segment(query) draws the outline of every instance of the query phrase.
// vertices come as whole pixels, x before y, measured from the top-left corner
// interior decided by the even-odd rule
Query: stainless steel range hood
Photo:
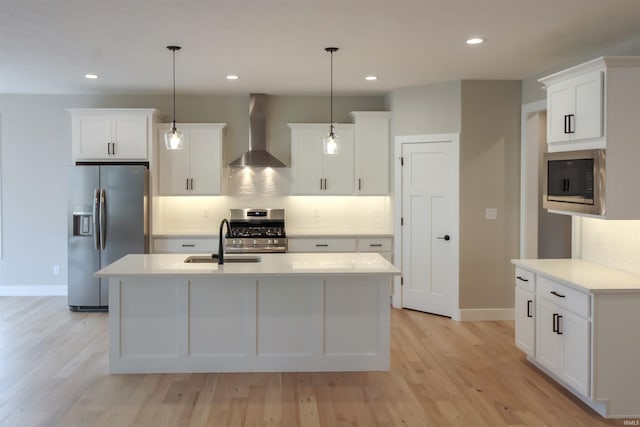
[[[267,151],[266,147],[267,95],[263,94],[250,94],[249,99],[249,122],[250,130],[248,151],[241,156],[230,163],[229,166],[281,167],[287,166]]]

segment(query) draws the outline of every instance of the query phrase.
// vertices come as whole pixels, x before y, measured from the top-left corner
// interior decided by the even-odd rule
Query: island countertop
[[[185,258],[194,255],[201,256],[206,254],[129,254],[95,273],[95,277],[182,276],[222,276],[226,277],[235,276],[274,276],[278,275],[297,276],[339,275],[354,276],[391,276],[400,275],[400,270],[377,253],[281,253],[277,254],[255,254],[261,258],[260,262],[236,263],[226,263],[220,266],[216,263],[184,263]]]

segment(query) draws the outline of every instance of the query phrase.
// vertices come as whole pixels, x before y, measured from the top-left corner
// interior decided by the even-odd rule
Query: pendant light
[[[333,53],[339,50],[337,47],[326,47],[325,51],[329,52],[331,57],[330,92],[330,126],[328,135],[323,139],[323,144],[324,154],[329,155],[335,155],[339,154],[340,146],[340,139],[338,135],[334,132],[333,119]]]
[[[182,48],[179,46],[167,46],[167,48],[173,52],[173,120],[171,126],[169,130],[165,132],[164,136],[166,149],[170,150],[183,149],[183,144],[184,136],[182,132],[176,127],[175,100],[175,55],[176,51]]]

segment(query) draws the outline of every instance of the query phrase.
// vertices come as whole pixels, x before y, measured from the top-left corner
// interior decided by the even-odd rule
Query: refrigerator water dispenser
[[[92,223],[92,214],[88,213],[73,213],[73,236],[90,236],[93,234]]]

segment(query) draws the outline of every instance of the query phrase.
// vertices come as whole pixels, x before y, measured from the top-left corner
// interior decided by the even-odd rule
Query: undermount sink
[[[261,261],[261,257],[257,255],[224,255],[224,263],[255,263]],[[212,256],[210,255],[205,255],[203,256],[190,256],[185,259],[183,263],[218,263],[218,259],[217,255]]]

